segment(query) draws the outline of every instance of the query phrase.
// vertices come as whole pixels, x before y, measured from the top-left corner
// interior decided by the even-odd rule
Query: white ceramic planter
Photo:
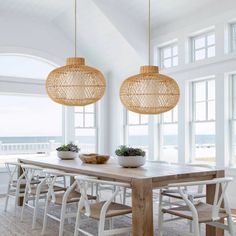
[[[139,167],[145,164],[146,159],[145,155],[144,157],[142,156],[117,156],[118,160],[118,163],[123,167],[127,167],[128,169],[128,167],[132,168]]]
[[[78,157],[78,153],[77,152],[65,151],[57,151],[57,155],[60,159],[64,160],[68,160],[77,158]]]

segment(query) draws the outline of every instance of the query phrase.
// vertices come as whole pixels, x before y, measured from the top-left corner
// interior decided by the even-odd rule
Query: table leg
[[[132,235],[135,236],[153,236],[154,234],[153,223],[153,205],[152,184],[152,179],[133,179],[132,182],[132,216],[133,230]]]
[[[207,225],[206,226],[206,236],[224,236],[224,230],[222,229]],[[206,199],[207,203],[212,204],[214,200],[215,189],[215,185],[207,185],[206,190]],[[223,171],[219,171],[216,176],[216,177],[221,178],[219,177],[224,177],[224,173]],[[222,220],[222,224],[224,221],[225,220]]]

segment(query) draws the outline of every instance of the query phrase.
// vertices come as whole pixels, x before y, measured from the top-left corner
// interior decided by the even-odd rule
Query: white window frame
[[[231,52],[236,52],[236,22],[232,22],[234,23],[230,23],[230,46]]]
[[[236,96],[236,91],[234,91],[234,84],[236,84],[236,74],[232,74],[229,79],[229,99],[229,109],[230,113],[229,118],[229,128],[230,126],[229,132],[230,140],[229,138],[230,146],[230,154],[229,163],[228,163],[230,167],[235,167],[236,160],[235,159],[234,146],[234,139],[235,133],[234,133],[236,121],[236,115],[234,118],[234,114],[236,114],[236,111],[234,110],[236,103],[235,105],[235,101],[234,97]]]
[[[87,112],[86,110],[86,106],[80,107],[84,110],[82,112],[80,111],[74,111],[74,114],[82,114],[83,116],[83,126],[75,126],[75,129],[79,129],[83,128],[81,129],[85,128],[83,129],[90,128],[97,128],[96,119],[97,121],[97,107],[98,106],[94,105],[94,111],[92,112]],[[93,114],[94,116],[94,122],[93,120],[94,125],[92,126],[85,126],[85,122],[86,114]]]
[[[159,47],[160,57],[160,65],[162,69],[169,69],[169,68],[178,66],[179,63],[176,64],[178,65],[174,65],[173,61],[176,57],[178,61],[179,60],[178,49],[178,44],[176,43],[172,43],[161,47]],[[170,56],[165,58],[164,55],[164,50],[170,48],[171,52],[171,55]],[[168,59],[172,60],[171,61],[171,66],[169,67],[165,67],[164,65],[164,61]],[[175,55],[173,55],[174,47],[177,47],[177,54]]]
[[[147,129],[149,125],[149,121],[142,123],[142,114],[137,114],[139,117],[139,123],[135,124],[129,123],[128,116],[128,112],[130,112],[126,109],[124,109],[124,136],[123,141],[124,139],[124,145],[129,145],[128,138],[129,134],[128,131],[129,127],[145,126],[147,126]],[[149,149],[149,146],[147,146],[147,149]]]
[[[157,134],[158,138],[157,142],[158,149],[157,147],[158,153],[158,159],[159,161],[162,160],[163,154],[163,136],[164,138],[163,129],[163,125],[168,125],[168,124],[172,125],[176,124],[178,127],[178,117],[177,115],[177,119],[175,122],[174,115],[174,109],[172,109],[171,111],[170,109],[171,115],[171,121],[169,122],[165,122],[164,119],[164,114],[160,114],[159,118],[158,116],[157,130]],[[177,108],[176,107],[178,113],[178,106]],[[177,158],[177,163],[178,161],[178,156]]]
[[[95,150],[97,153],[98,149],[98,105],[96,104],[94,104],[94,110],[93,112],[89,112],[85,111],[85,107],[87,106],[80,107],[84,110],[82,112],[80,111],[75,111],[75,108],[74,111],[74,118],[76,114],[82,114],[83,116],[83,126],[75,126],[75,121],[74,124],[74,136],[76,140],[76,129],[95,129]],[[86,114],[93,114],[94,116],[94,125],[92,126],[85,126],[85,120]],[[78,144],[79,146],[79,143]]]
[[[191,37],[191,49],[192,47],[191,54],[192,62],[194,62],[204,60],[209,58],[213,58],[212,57],[208,57],[208,48],[213,47],[214,45],[215,49],[215,54],[216,52],[216,41],[215,44],[209,45],[208,45],[207,41],[207,37],[214,34],[215,36],[215,32],[216,31],[212,30],[210,31],[209,31],[199,34],[195,36]],[[195,41],[200,38],[204,38],[205,42],[205,46],[197,49],[195,47]],[[199,51],[204,49],[205,51],[205,58],[203,59],[196,60],[196,51]]]
[[[189,128],[190,134],[190,157],[189,161],[192,162],[193,162],[196,157],[196,153],[195,148],[196,147],[195,142],[195,134],[194,132],[195,128],[195,124],[204,123],[213,123],[213,121],[216,125],[216,112],[215,115],[215,119],[208,119],[208,102],[211,101],[216,101],[216,95],[214,100],[212,99],[209,100],[208,97],[208,82],[214,80],[215,82],[215,87],[216,85],[216,81],[214,77],[210,77],[208,78],[197,80],[191,81],[190,95],[190,110],[189,108],[190,114],[190,130]],[[206,86],[205,90],[206,94],[206,99],[204,100],[206,104],[206,119],[204,120],[196,120],[196,97],[195,84],[199,82],[206,82]],[[216,133],[215,131],[215,135],[216,137]],[[216,132],[216,127],[215,130]]]

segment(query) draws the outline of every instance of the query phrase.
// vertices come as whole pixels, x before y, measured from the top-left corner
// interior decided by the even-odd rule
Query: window
[[[163,47],[160,48],[160,56],[161,68],[168,68],[173,67],[178,65],[178,48],[177,44],[173,44]]]
[[[231,139],[232,147],[232,153],[230,163],[231,161],[230,165],[235,165],[236,163],[236,75],[233,75],[232,78],[232,87],[231,85],[232,91],[232,100],[231,105],[232,103],[231,109],[232,113],[231,111],[231,133],[232,141]]]
[[[0,161],[2,164],[6,160],[6,155],[9,155],[7,159],[17,160],[16,154],[38,153],[43,152],[47,152],[51,150],[55,150],[55,147],[59,145],[63,142],[62,135],[62,106],[58,105],[53,102],[46,96],[27,95],[17,94],[0,94],[0,132],[0,152],[3,157],[0,157]]]
[[[215,162],[215,79],[207,79],[209,80],[198,81],[192,83],[192,92],[193,90],[192,99],[193,100],[192,107],[192,125],[191,129],[192,135],[192,155],[191,157],[193,162]]]
[[[55,103],[44,94],[44,81],[41,79],[45,79],[51,70],[55,69],[55,65],[43,59],[27,55],[5,54],[0,54],[0,74],[1,78],[0,83],[0,153],[0,162],[2,163],[6,161],[14,161],[21,155],[31,154],[46,153],[53,151],[64,141],[62,129],[63,127],[63,119],[62,121],[63,111],[62,106]],[[38,79],[37,83],[28,83],[21,79],[25,78]],[[4,78],[5,76],[17,78],[15,81],[8,78]]]
[[[24,55],[6,54],[8,55],[0,55],[0,75],[2,76],[21,77],[25,78],[42,79],[46,79],[48,75],[48,73],[54,69],[55,69],[55,65],[47,61],[40,58]],[[12,69],[13,67],[14,65],[14,70]]]
[[[215,46],[216,48],[215,41],[215,33],[213,32],[207,32],[209,33],[205,33],[192,38],[192,60],[195,61],[204,60],[202,59],[210,58],[215,56]]]
[[[160,160],[164,161],[173,162],[178,162],[178,107],[176,106],[175,108],[165,113],[161,114],[160,119],[159,137],[160,141]]]
[[[82,107],[75,107],[74,119],[75,127],[75,136],[76,142],[81,150],[79,150],[83,153],[87,153],[96,152],[97,148],[97,132],[96,111],[96,106],[93,104]]]
[[[230,31],[231,45],[231,51],[234,52],[236,51],[236,23],[234,23],[230,25]]]
[[[147,157],[148,155],[148,115],[142,115],[129,111],[127,111],[126,114],[126,119],[125,134],[126,132],[125,144],[133,147],[137,147],[141,148],[146,151]]]

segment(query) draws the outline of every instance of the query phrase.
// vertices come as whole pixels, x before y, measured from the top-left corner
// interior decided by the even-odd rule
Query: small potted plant
[[[119,147],[119,148],[115,150],[115,154],[117,155],[119,164],[124,167],[138,167],[144,165],[146,160],[145,153],[146,152],[139,148],[135,148],[124,146],[126,145],[123,145]]]
[[[80,150],[77,145],[76,145],[71,142],[72,143],[66,144],[68,145],[63,145],[57,148],[56,151],[57,149],[57,154],[60,159],[76,159],[74,158],[78,157],[79,150]]]

